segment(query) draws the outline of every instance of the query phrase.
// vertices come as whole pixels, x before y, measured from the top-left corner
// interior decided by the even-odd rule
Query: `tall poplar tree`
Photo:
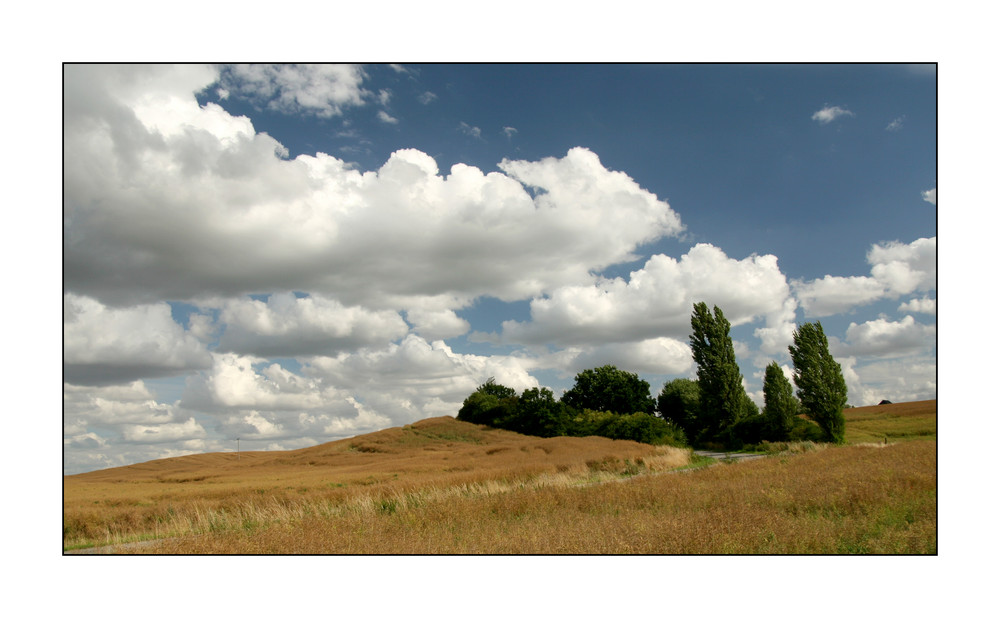
[[[700,394],[701,428],[717,433],[733,425],[749,412],[749,408],[746,404],[748,397],[742,385],[742,375],[736,361],[732,341],[729,335],[730,323],[716,305],[711,313],[703,301],[694,305],[691,321],[693,331],[690,337],[693,358],[698,368],[697,373]]]
[[[840,366],[833,358],[828,349],[828,341],[819,322],[801,324],[793,334],[793,345],[788,347],[794,366],[794,378],[797,388],[797,393],[805,412],[820,426],[829,442],[844,443],[845,423],[843,411],[847,404],[847,389]]]
[[[764,414],[774,440],[787,440],[793,427],[793,420],[798,411],[798,402],[795,398],[792,387],[777,362],[773,362],[766,367],[763,385],[764,401],[765,401]]]

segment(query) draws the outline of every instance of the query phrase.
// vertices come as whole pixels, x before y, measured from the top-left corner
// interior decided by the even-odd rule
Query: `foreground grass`
[[[690,451],[600,438],[537,438],[473,425],[444,417],[297,451],[282,452],[220,453],[168,459],[64,478],[64,546],[66,550],[234,530],[253,532],[278,525],[318,518],[345,517],[374,510],[394,512],[403,506],[438,502],[453,495],[470,496],[552,485],[574,486],[677,468],[689,464]]]
[[[936,500],[935,443],[913,442],[881,448],[867,447],[834,448],[785,458],[776,457],[728,466],[720,465],[692,473],[636,477],[626,482],[578,486],[551,484],[459,489],[434,496],[402,494],[333,513],[302,513],[301,519],[285,519],[262,530],[229,529],[164,544],[155,551],[170,553],[268,553],[463,554],[654,553],[681,554],[782,553],[936,553]]]
[[[240,554],[252,553],[367,554],[600,554],[937,553],[936,441],[920,439],[895,443],[826,447],[803,443],[755,461],[706,467],[688,451],[599,438],[531,438],[442,418],[290,453],[244,453],[238,463],[228,453],[164,460],[64,479],[64,548],[163,539],[155,544],[115,550],[121,553]]]

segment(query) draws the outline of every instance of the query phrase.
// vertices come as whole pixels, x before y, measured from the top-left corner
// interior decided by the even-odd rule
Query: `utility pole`
[[[237,438],[236,441],[237,441],[238,449],[238,462],[240,459],[240,438]]]

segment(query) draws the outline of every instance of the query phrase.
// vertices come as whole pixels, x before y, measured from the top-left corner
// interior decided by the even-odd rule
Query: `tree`
[[[678,378],[665,383],[657,399],[657,413],[663,418],[672,422],[683,429],[686,435],[693,439],[696,434],[700,404],[700,391],[697,381],[685,378]]]
[[[700,429],[715,434],[727,429],[751,412],[748,402],[752,403],[742,386],[742,375],[735,359],[735,353],[729,333],[730,323],[716,305],[711,313],[703,301],[694,305],[691,321],[693,331],[690,337],[693,358],[698,368],[697,373],[700,396]]]
[[[514,389],[496,383],[492,376],[487,382],[481,385],[468,397],[464,400],[462,408],[458,412],[457,419],[468,422],[485,425],[496,426],[498,421],[513,412],[517,402],[517,394]]]
[[[547,388],[532,388],[524,391],[518,401],[513,416],[504,421],[504,428],[528,435],[543,437],[552,437],[566,434],[570,414],[566,404],[555,400],[552,391]]]
[[[764,413],[770,431],[774,440],[781,441],[788,440],[799,408],[798,402],[795,398],[791,384],[785,376],[777,362],[773,362],[766,368],[763,386],[765,404]]]
[[[651,396],[649,383],[639,378],[637,374],[620,370],[611,364],[594,369],[588,369],[577,374],[574,386],[564,394],[561,400],[568,405],[579,410],[589,409],[597,411],[609,411],[621,414],[640,412],[652,414],[655,408],[655,402]]]
[[[793,334],[793,345],[789,347],[794,366],[794,377],[798,396],[806,413],[821,427],[827,440],[836,443],[844,443],[845,422],[843,411],[847,404],[847,389],[840,366],[829,353],[827,340],[820,322],[800,325]]]

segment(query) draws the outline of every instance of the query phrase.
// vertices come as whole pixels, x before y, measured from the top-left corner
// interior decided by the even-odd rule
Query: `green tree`
[[[828,349],[828,343],[820,322],[801,324],[793,334],[793,344],[789,349],[794,366],[794,377],[798,396],[806,413],[821,427],[827,440],[836,443],[844,443],[845,422],[843,411],[847,404],[847,389],[840,366],[833,358]]]
[[[736,360],[732,341],[729,335],[730,323],[716,305],[710,313],[704,301],[694,304],[691,322],[693,332],[690,337],[693,358],[698,368],[697,373],[700,395],[700,408],[699,429],[715,435],[731,426],[752,412],[747,402],[752,403],[742,385],[743,378]]]
[[[553,392],[547,388],[532,388],[524,391],[518,400],[514,413],[511,417],[503,421],[503,428],[529,435],[544,437],[552,437],[566,434],[570,413],[567,405],[554,399]]]
[[[485,425],[496,426],[499,421],[513,412],[517,402],[517,394],[514,389],[496,383],[492,376],[487,382],[481,385],[468,397],[464,400],[462,408],[458,412],[457,419],[468,422]]]
[[[773,362],[766,368],[763,386],[765,404],[764,415],[772,435],[772,440],[783,441],[788,440],[799,408],[798,402],[795,398],[791,384],[785,376],[777,362]]]
[[[649,383],[639,378],[637,374],[620,370],[611,364],[594,369],[589,369],[577,374],[574,386],[564,394],[561,400],[568,405],[579,410],[589,409],[597,411],[609,411],[621,414],[629,414],[637,412],[652,414],[655,408],[655,402],[651,396]]]
[[[657,411],[660,417],[672,422],[684,430],[686,435],[693,438],[696,434],[700,405],[700,391],[697,381],[685,378],[678,378],[665,383],[657,398]]]

